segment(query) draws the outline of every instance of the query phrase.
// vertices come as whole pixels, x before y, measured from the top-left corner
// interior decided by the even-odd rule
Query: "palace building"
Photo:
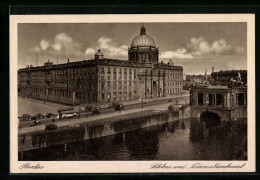
[[[158,58],[159,54],[159,49],[152,38],[146,34],[146,30],[143,25],[139,35],[134,38],[129,49],[128,56],[128,60],[124,60],[110,59],[106,58],[99,49],[95,55],[94,59],[75,62],[68,61],[67,63],[54,65],[53,63],[48,61],[42,66],[35,67],[29,66],[18,70],[18,91],[21,96],[34,98],[69,104],[79,103],[96,104],[100,104],[118,101],[128,101],[142,99],[152,99],[162,97],[173,96],[177,93],[182,93],[183,87],[183,68],[175,65],[170,59],[168,63],[159,62]]]

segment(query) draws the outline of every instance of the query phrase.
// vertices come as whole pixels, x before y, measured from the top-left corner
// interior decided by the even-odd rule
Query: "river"
[[[197,118],[187,118],[163,123],[159,125],[129,131],[108,136],[89,139],[85,138],[98,134],[102,134],[105,128],[96,126],[94,129],[88,129],[85,127],[80,127],[64,132],[53,132],[45,135],[40,138],[41,144],[48,144],[48,146],[37,149],[19,152],[19,160],[42,161],[65,161],[76,160],[80,161],[91,160],[246,160],[247,134],[247,120],[241,120],[228,123],[229,122],[210,123],[210,121],[203,121]],[[30,134],[31,142],[35,146],[39,139]],[[114,129],[126,124],[120,123],[109,128]],[[70,143],[62,143],[64,142],[69,139]],[[60,144],[55,143],[60,141]],[[20,139],[19,141],[24,141]]]

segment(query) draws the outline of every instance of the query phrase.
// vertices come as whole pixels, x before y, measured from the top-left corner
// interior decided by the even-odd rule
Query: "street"
[[[61,121],[57,119],[57,114],[54,114],[54,117],[51,118],[39,119],[40,124],[35,124],[34,121],[24,121],[19,123],[19,126],[20,128],[29,127],[31,126],[31,123],[36,126],[48,124],[53,123],[53,118],[54,120],[54,122],[59,121]],[[172,104],[176,104],[176,98],[172,98],[170,99],[166,99],[150,101],[148,104],[147,102],[143,103],[143,108],[146,108],[157,105],[157,106],[168,103]],[[62,119],[63,123],[65,121],[69,121],[81,118],[86,118],[86,114],[88,117],[95,116],[101,116],[99,115],[92,115],[92,110],[86,112],[86,111],[77,112],[76,111],[77,115],[71,118],[66,118]],[[142,109],[142,103],[136,103],[138,104],[133,104],[125,105],[126,109],[125,111],[136,109]],[[115,109],[113,108],[103,108],[101,110],[100,109],[101,115],[108,114],[115,112]],[[178,100],[179,103],[186,104],[186,100],[190,99],[189,98],[189,96],[185,96],[187,97],[179,97]],[[119,110],[118,113],[120,113]]]

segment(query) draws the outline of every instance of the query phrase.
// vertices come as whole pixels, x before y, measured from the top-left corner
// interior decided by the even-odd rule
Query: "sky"
[[[71,62],[74,61],[88,60],[93,58],[99,48],[106,58],[119,59],[124,60],[128,60],[128,50],[134,37],[140,34],[140,27],[144,24],[146,30],[146,34],[153,38],[159,50],[159,62],[163,61],[166,63],[171,59],[175,65],[183,66],[185,74],[203,74],[206,72],[210,73],[213,66],[216,71],[238,69],[247,69],[246,65],[247,61],[247,28],[246,23],[197,23],[193,23],[23,23],[18,25],[18,68],[23,68],[27,65],[37,66],[37,56],[38,58],[38,65],[41,66],[49,60],[55,64],[66,63],[69,58]],[[57,60],[57,53],[58,55],[58,63]]]

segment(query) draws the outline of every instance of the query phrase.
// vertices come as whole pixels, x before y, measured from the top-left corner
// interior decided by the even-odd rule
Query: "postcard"
[[[255,14],[127,14],[93,15],[10,15],[10,173],[160,173],[205,172],[255,172],[255,27]]]

